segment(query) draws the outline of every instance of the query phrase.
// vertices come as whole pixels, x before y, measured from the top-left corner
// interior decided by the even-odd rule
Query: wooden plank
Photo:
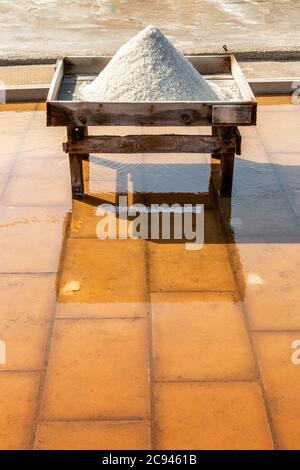
[[[71,176],[72,194],[74,198],[78,199],[82,199],[84,196],[84,183],[83,176],[82,159],[82,155],[78,155],[69,153],[70,172]]]
[[[80,74],[84,73],[85,74],[90,73],[95,74],[99,74],[100,72],[108,63],[111,60],[112,56],[80,56],[76,57],[65,57],[65,74]]]
[[[243,100],[252,102],[251,101],[255,102],[256,101],[253,93],[234,55],[235,54],[231,54],[231,68],[232,74],[237,85],[240,91]]]
[[[190,56],[186,55],[186,57],[201,74],[222,74],[231,73],[231,63],[230,54],[223,54],[219,55],[212,55]],[[108,63],[111,60],[112,56],[88,56],[84,57],[80,56],[74,57],[65,57],[65,74],[93,73],[99,73]]]
[[[66,101],[48,103],[48,125],[55,126],[62,126],[66,125],[75,126],[94,126],[106,125],[129,126],[190,126],[209,125],[211,122],[212,110],[212,105],[205,103],[186,103],[182,102],[154,103],[121,103],[117,102],[111,103],[77,102],[72,102]]]
[[[58,98],[59,101],[73,101],[76,90],[84,83],[88,84],[95,79],[97,75],[92,76],[90,75],[74,75],[70,76],[68,75],[64,77],[60,90]],[[232,102],[242,102],[243,100],[239,89],[232,76],[224,75],[224,80],[221,75],[217,75],[213,76],[210,75],[207,79],[209,84],[215,84],[221,87],[226,97],[227,97],[225,101]]]
[[[233,124],[238,125],[255,124],[254,119],[254,114],[253,109],[257,109],[255,105],[233,105],[235,106],[227,105],[214,105],[212,113],[212,123],[215,125],[228,125]]]
[[[218,138],[214,136],[190,135],[174,135],[147,135],[109,136],[87,136],[82,140],[74,141],[68,140],[68,146],[64,147],[66,151],[73,154],[102,153],[166,153],[170,152],[179,153],[211,153],[221,149]]]
[[[0,87],[0,90],[4,90],[5,94],[5,99],[6,103],[23,102],[31,102],[35,101],[40,102],[44,102],[47,96],[49,88],[49,84],[30,84],[28,85],[7,85],[3,87]]]
[[[210,55],[204,56],[206,55],[196,56],[185,56],[199,72],[203,75],[230,74],[231,72],[231,59],[230,54],[225,54],[223,55]]]
[[[257,96],[269,96],[284,95],[288,96],[292,95],[292,94],[295,89],[293,86],[294,83],[300,83],[300,77],[289,77],[283,78],[267,78],[261,79],[263,78],[254,79],[256,78],[249,79],[249,85],[251,88],[253,93]]]
[[[219,193],[221,197],[231,197],[233,180],[235,154],[237,142],[237,128],[233,126],[228,127],[219,127],[216,131],[218,134],[221,146],[220,159],[220,170]]]
[[[234,168],[234,161],[235,157],[234,150],[230,152],[224,153],[221,154],[220,163],[221,168],[220,177],[220,187],[219,192],[220,196],[225,197],[231,197],[232,191],[233,178]]]
[[[49,90],[47,101],[52,101],[56,100],[58,95],[61,84],[63,79],[64,73],[64,60],[61,58],[57,60],[57,62],[54,75],[53,76]]]

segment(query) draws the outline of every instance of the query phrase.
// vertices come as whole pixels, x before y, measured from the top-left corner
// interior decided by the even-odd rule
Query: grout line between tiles
[[[110,423],[142,422],[149,422],[149,419],[142,417],[134,416],[132,417],[121,418],[117,417],[102,417],[104,418],[98,417],[93,417],[79,418],[81,419],[76,418],[72,419],[73,418],[65,418],[59,419],[55,418],[51,419],[41,419],[38,424],[45,423],[89,423],[93,422],[98,423],[107,423],[112,422]]]
[[[178,290],[170,291],[164,290],[166,291],[151,291],[151,294],[162,294],[160,295],[169,294],[182,294],[199,293],[226,294],[230,293],[231,294],[235,294],[236,296],[236,291],[234,290],[208,290],[202,289],[196,290],[188,290],[184,291]]]
[[[0,276],[3,275],[9,276],[10,275],[21,275],[19,276],[25,275],[32,276],[32,275],[36,276],[49,275],[57,275],[57,272],[4,272],[0,271]]]
[[[183,384],[219,384],[248,383],[257,383],[257,379],[255,378],[253,379],[222,379],[216,380],[218,379],[206,379],[208,380],[203,379],[197,380],[199,379],[182,379],[178,380],[174,379],[166,379],[156,380],[155,383],[170,384],[168,383]]]
[[[283,334],[296,333],[300,333],[300,326],[299,328],[291,329],[251,329],[252,333],[256,333],[273,334]]]
[[[42,369],[4,369],[2,370],[0,366],[0,376],[3,374],[14,374],[14,373],[18,374],[22,373],[29,374],[35,374],[42,373],[40,372],[44,369],[40,368]]]
[[[244,303],[240,301],[240,306],[243,317],[248,339],[251,350],[257,377],[257,381],[260,388],[261,396],[265,411],[266,417],[270,432],[273,444],[274,449],[277,450],[280,448],[278,439],[269,404],[265,387],[263,381],[258,359],[254,345],[252,332],[250,326],[248,319],[248,313]],[[240,285],[238,275],[235,269],[234,261],[234,257],[231,246],[232,242],[229,238],[228,233],[226,228],[226,224],[221,214],[220,213],[220,218],[226,240],[226,246],[228,254],[228,258],[231,268],[233,277],[240,300],[242,297],[240,290]],[[234,241],[235,250],[237,250],[237,247]]]
[[[48,335],[44,355],[44,367],[41,371],[37,397],[34,418],[32,427],[32,431],[30,443],[30,449],[34,449],[39,420],[40,413],[43,395],[44,388],[46,377],[50,352],[51,344],[54,330],[55,318],[55,308],[54,312],[49,323]]]
[[[56,315],[57,302],[55,298],[53,313],[49,320],[48,327],[48,332],[46,344],[44,352],[44,357],[43,362],[44,366],[41,371],[36,404],[34,419],[32,427],[32,433],[30,443],[30,449],[34,449],[37,433],[40,415],[46,377],[50,355],[50,352],[54,331]],[[69,211],[64,223],[63,234],[63,240],[60,252],[59,268],[56,274],[56,298],[57,296],[57,288],[58,278],[61,274],[62,265],[62,261],[70,227],[71,215]]]
[[[155,405],[154,374],[154,362],[153,341],[152,318],[151,293],[151,277],[150,252],[149,248],[148,241],[145,241],[145,265],[146,287],[146,299],[147,303],[148,323],[148,337],[149,371],[150,402],[150,421],[151,449],[154,450],[157,448],[156,421]]]
[[[58,316],[56,317],[56,321],[63,320],[112,320],[133,320],[131,321],[140,320],[145,320],[147,317],[147,315],[143,316],[126,316],[128,317],[120,316],[107,316],[109,317],[101,316]]]

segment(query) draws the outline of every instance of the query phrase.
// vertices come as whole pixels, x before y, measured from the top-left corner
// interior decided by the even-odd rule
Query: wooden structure
[[[235,154],[241,153],[241,139],[238,127],[255,125],[257,104],[254,96],[233,54],[211,56],[191,56],[187,57],[198,71],[210,82],[218,84],[227,96],[226,101],[176,102],[82,102],[73,100],[76,90],[82,83],[92,81],[109,61],[111,57],[70,57],[58,60],[55,72],[47,99],[47,126],[66,126],[68,139],[62,148],[69,154],[73,197],[84,198],[84,190],[82,160],[87,159],[90,153],[159,153],[174,152],[209,153],[220,160],[220,172],[219,195],[224,196],[231,196]],[[88,130],[89,126],[181,126],[210,126],[212,135],[185,135],[179,134],[118,136],[114,135],[89,135]]]

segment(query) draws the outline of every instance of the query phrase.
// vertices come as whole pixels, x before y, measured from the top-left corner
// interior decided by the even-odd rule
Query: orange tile
[[[43,361],[48,332],[48,323],[51,317],[55,315],[56,301],[55,283],[56,279],[55,275],[36,276],[34,275],[0,275],[0,302],[1,306],[0,315],[0,339],[6,343],[6,365],[0,365],[0,371],[4,369],[12,370],[31,369],[40,369],[43,365]]]
[[[185,383],[158,384],[156,395],[157,439],[157,449],[223,450],[272,449],[272,441],[258,385],[251,383],[214,383],[207,384]]]
[[[241,266],[240,269],[240,278],[244,278],[245,288],[245,293],[244,302],[246,307],[251,329],[287,329],[300,328],[299,310],[300,306],[300,298],[298,286],[300,281],[300,256],[298,244],[285,244],[242,244],[238,245]]]
[[[118,422],[47,422],[39,424],[35,448],[39,450],[133,450],[131,449],[140,450],[150,449],[150,426],[146,421]]]
[[[35,102],[28,102],[24,103],[9,103],[1,104],[0,107],[0,112],[15,112],[19,113],[30,112],[34,111],[36,109],[37,103]]]
[[[300,124],[300,114],[297,109],[299,107],[292,105],[285,105],[285,111],[281,105],[273,106],[268,106],[266,110],[261,110],[260,118],[258,122],[258,132],[263,144],[268,152],[293,152],[299,147],[299,140],[298,131]]]
[[[299,450],[300,436],[299,422],[300,420],[300,364],[296,365],[292,362],[292,356],[294,352],[298,359],[300,355],[292,346],[293,342],[297,340],[300,341],[300,330],[289,333],[257,333],[254,337],[260,365],[273,420],[279,441],[279,445],[283,449]]]
[[[226,246],[223,244],[205,244],[202,249],[195,251],[187,251],[184,244],[172,243],[160,243],[150,242],[151,280],[151,288],[152,292],[172,291],[200,291],[204,290],[223,291],[234,290],[235,287],[229,263]]]
[[[139,240],[110,240],[88,239],[69,239],[66,245],[64,258],[62,266],[62,273],[60,283],[60,292],[58,310],[58,316],[100,316],[104,317],[113,316],[125,317],[146,315],[145,301],[146,279],[145,271],[144,242]],[[74,281],[78,287],[73,291],[67,288]]]
[[[224,238],[218,221],[218,217],[215,210],[205,210],[204,215],[204,246],[198,250],[192,251],[187,250],[185,244],[186,239],[181,243],[175,240],[167,241],[149,242],[150,259],[151,287],[152,292],[175,291],[201,291],[205,290],[216,291],[231,291],[235,289],[234,283]]]
[[[50,158],[46,159],[29,158],[17,161],[12,173],[9,183],[6,188],[2,197],[2,204],[9,205],[36,206],[34,205],[57,206],[66,206],[70,207],[71,201],[71,193],[69,169],[68,161],[61,162],[61,159]]]
[[[0,210],[0,241],[2,253],[0,271],[4,273],[18,273],[57,272],[59,263],[60,252],[65,228],[65,223],[66,211],[62,208],[46,208],[14,207],[2,207]]]
[[[33,431],[32,427],[33,425],[39,381],[39,376],[31,373],[0,373],[1,406],[0,413],[0,450],[24,450],[29,449]]]
[[[51,350],[44,396],[42,417],[48,419],[88,420],[93,419],[120,419],[148,417],[148,362],[147,329],[146,321],[142,319],[134,320],[113,320],[61,320],[57,322]]]
[[[97,225],[102,220],[102,216],[97,215],[97,210],[98,206],[103,204],[107,206],[112,204],[111,210],[115,210],[115,206],[117,198],[117,195],[108,195],[102,194],[100,199],[88,195],[82,200],[73,200],[72,218],[71,223],[70,238],[97,238]],[[117,226],[117,232],[119,235],[120,219],[116,215],[115,219]],[[128,220],[124,223],[127,230],[128,230],[129,221]]]
[[[286,96],[282,95],[283,96],[277,95],[279,96],[259,96],[256,98],[259,106],[276,105],[288,104],[289,106],[291,103],[291,96],[287,95]]]
[[[256,378],[255,369],[244,323],[242,312],[239,305],[231,294],[197,293],[175,294],[155,294],[151,296],[152,305],[154,348],[156,379],[161,380],[246,380]]]

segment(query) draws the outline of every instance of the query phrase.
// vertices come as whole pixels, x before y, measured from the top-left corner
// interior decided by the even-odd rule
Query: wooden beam
[[[104,125],[133,126],[163,126],[210,125],[212,109],[211,105],[202,103],[178,103],[174,102],[160,103],[135,102],[125,103],[116,102],[106,103],[61,101],[48,102],[48,112],[49,116],[48,125],[57,126],[69,125],[72,126],[86,126],[93,125],[97,126]]]
[[[222,73],[231,73],[231,61],[230,54],[222,54],[218,55],[185,56],[200,73],[206,75]],[[112,56],[77,56],[71,57],[65,57],[65,68],[67,74],[74,74],[83,73],[85,74],[94,73],[98,74],[108,63],[111,60]]]
[[[233,179],[234,167],[234,163],[237,141],[237,131],[236,127],[232,126],[233,127],[221,127],[217,130],[222,148],[220,154],[220,180],[219,193],[221,197],[231,197],[232,191]]]
[[[55,69],[55,72],[52,79],[47,98],[47,101],[53,101],[57,99],[59,90],[64,76],[64,60],[61,58],[57,60],[57,61]]]
[[[242,70],[235,57],[234,54],[230,54],[231,60],[231,68],[232,74],[242,96],[243,100],[252,102],[251,101],[255,102],[255,98],[253,93],[244,75]]]
[[[84,198],[84,185],[83,174],[82,159],[82,155],[72,154],[70,152],[69,157],[70,170],[71,178],[72,192],[73,198],[77,199],[81,199]]]
[[[235,103],[229,103],[207,102],[203,103],[195,102],[158,102],[154,103],[140,102],[121,103],[119,102],[101,103],[89,102],[56,101],[47,103],[48,117],[48,125],[55,126],[95,126],[106,125],[129,126],[206,126],[214,123],[228,125],[249,125],[253,124],[253,110],[256,110],[256,103],[245,104]],[[228,120],[221,122],[223,106],[227,110],[228,116]],[[215,122],[212,118],[213,107],[215,115]]]
[[[256,102],[252,105],[239,105],[233,106],[229,105],[217,104],[213,106],[212,117],[212,124],[217,125],[240,125],[240,123],[249,124],[247,125],[255,124],[256,120]]]
[[[171,152],[178,153],[210,153],[217,151],[221,148],[218,137],[214,136],[190,135],[147,135],[109,136],[89,136],[85,137],[81,140],[68,140],[68,144],[64,146],[65,151],[74,154],[79,154],[83,155],[91,153],[167,153]]]

